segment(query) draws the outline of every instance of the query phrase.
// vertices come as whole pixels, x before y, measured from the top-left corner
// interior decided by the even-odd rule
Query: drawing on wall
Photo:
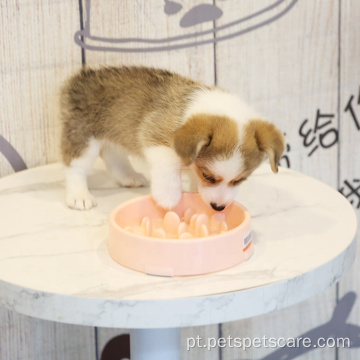
[[[318,108],[317,110],[313,128],[309,127],[308,122],[310,121],[306,118],[302,123],[299,129],[299,134],[303,139],[303,145],[307,148],[312,147],[308,154],[309,158],[319,147],[319,146],[325,149],[330,148],[338,142],[338,130],[332,126],[332,121],[336,114],[330,114],[322,113]],[[307,127],[307,130],[303,130]]]
[[[216,21],[220,22],[224,14],[222,7],[226,3],[237,0],[218,1],[217,5],[213,4],[205,4],[200,2],[194,6],[195,1],[165,0],[162,7],[153,8],[154,19],[160,19],[156,23],[157,27],[155,33],[166,33],[167,29],[161,30],[161,24],[167,25],[167,21],[172,21],[177,24],[178,30],[176,35],[164,38],[140,37],[113,38],[108,34],[98,34],[94,28],[94,23],[99,24],[98,11],[92,10],[91,0],[85,0],[85,26],[74,34],[75,43],[85,50],[120,52],[145,52],[166,51],[214,43],[240,36],[270,24],[287,14],[299,0],[274,0],[270,1],[264,0],[257,2],[259,7],[246,14],[244,5],[242,13],[226,14],[227,21],[220,25]],[[128,33],[137,33],[136,29],[131,30],[131,24],[125,23]],[[111,9],[115,12],[121,11],[119,2],[119,8]],[[206,29],[198,27],[205,24],[209,24]],[[144,10],[139,8],[139,13]]]
[[[10,164],[15,172],[27,169],[27,167],[24,161],[20,155],[17,151],[4,137],[0,135],[0,152],[6,159]]]
[[[178,13],[183,8],[182,4],[174,1],[169,0],[165,0],[164,11],[167,15],[173,15]]]
[[[347,104],[344,110],[344,111],[349,113],[351,117],[354,122],[355,126],[358,131],[360,131],[360,120],[355,110],[360,111],[360,88],[359,86],[359,91],[358,93],[357,100],[354,101],[355,97],[354,95],[351,95]]]
[[[360,179],[353,179],[353,181],[345,180],[343,183],[344,186],[339,189],[340,193],[342,193],[349,201],[352,205],[357,207],[357,209],[360,209]],[[355,206],[355,201],[357,201],[357,203]]]
[[[286,135],[288,134],[284,133],[285,138],[285,142],[286,146],[285,145],[285,150],[279,162],[279,165],[287,168],[291,168],[290,158],[290,154],[291,148],[290,144],[287,142],[286,137]]]
[[[261,359],[262,360],[291,360],[311,351],[315,351],[320,348],[317,346],[319,339],[334,339],[335,341],[338,339],[349,339],[351,343],[345,342],[344,344],[345,348],[356,348],[360,347],[360,326],[348,323],[347,320],[354,306],[356,299],[356,293],[352,292],[349,292],[342,297],[335,308],[332,317],[330,321],[311,330],[297,337],[303,339],[308,337],[311,341],[311,347],[306,347],[300,342],[301,347],[291,346],[291,344],[273,352]]]

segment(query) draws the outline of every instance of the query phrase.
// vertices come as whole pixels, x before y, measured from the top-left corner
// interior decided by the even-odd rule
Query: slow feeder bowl
[[[136,234],[124,229],[131,227],[138,227],[144,217],[149,217],[152,222],[164,217],[167,211],[157,205],[151,196],[143,196],[123,203],[112,212],[110,218],[110,227],[108,248],[110,256],[118,263],[131,269],[148,274],[164,276],[184,276],[204,274],[214,272],[232,267],[248,259],[253,254],[253,246],[251,238],[250,214],[243,206],[236,202],[227,207],[223,211],[229,231],[216,235],[186,239],[165,239]],[[192,208],[196,213],[204,213],[210,217],[217,212],[203,202],[198,193],[184,193],[178,206],[172,209],[181,219],[186,209]]]

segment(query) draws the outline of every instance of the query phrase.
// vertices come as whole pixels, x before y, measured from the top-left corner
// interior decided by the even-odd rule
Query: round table
[[[252,219],[254,254],[247,262],[226,270],[206,275],[185,277],[159,277],[136,272],[118,265],[110,257],[107,250],[109,212],[120,203],[131,198],[149,193],[149,188],[131,189],[117,187],[107,174],[101,162],[97,162],[93,172],[89,177],[89,189],[97,197],[98,207],[84,212],[67,209],[64,200],[64,176],[61,164],[53,164],[24,171],[0,179],[0,307],[30,316],[60,322],[90,326],[131,328],[131,345],[132,359],[179,359],[179,328],[233,321],[258,315],[286,307],[306,299],[335,283],[354,262],[356,250],[355,236],[357,224],[354,210],[346,199],[332,188],[310,177],[282,168],[277,175],[272,174],[268,164],[264,164],[240,187],[237,200],[249,209]]]

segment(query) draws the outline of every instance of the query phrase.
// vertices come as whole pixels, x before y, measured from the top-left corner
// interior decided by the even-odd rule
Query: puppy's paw
[[[89,194],[85,194],[77,195],[67,194],[66,199],[66,204],[67,204],[69,208],[77,210],[89,210],[97,205],[95,199],[92,195],[88,193]]]
[[[148,185],[148,182],[144,175],[134,172],[135,173],[127,174],[122,174],[121,176],[117,176],[117,180],[121,186],[126,187],[132,187],[130,188],[137,187],[144,187]]]
[[[179,202],[181,198],[182,194],[181,187],[177,186],[178,187],[169,187],[157,188],[153,187],[152,190],[152,195],[157,204],[163,208],[169,210],[175,207]]]

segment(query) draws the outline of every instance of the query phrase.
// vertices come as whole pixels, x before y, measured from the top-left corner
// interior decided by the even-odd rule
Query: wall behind
[[[280,165],[312,175],[340,191],[352,202],[359,215],[360,201],[360,78],[359,74],[360,52],[360,26],[356,15],[360,13],[360,3],[355,0],[314,1],[310,0],[167,0],[163,1],[79,0],[4,0],[0,6],[0,78],[0,177],[23,169],[58,161],[59,128],[57,95],[62,82],[71,74],[85,65],[96,66],[107,64],[145,65],[166,68],[211,85],[217,85],[240,95],[286,133],[287,149]],[[191,336],[213,337],[222,336],[254,337],[265,335],[275,337],[296,337],[327,324],[340,300],[351,291],[359,293],[358,261],[352,271],[336,286],[308,301],[273,314],[234,323],[182,330],[182,359],[271,359],[273,349],[253,349],[243,352],[235,348],[214,349],[210,352],[202,349],[185,350],[185,338]],[[100,359],[102,351],[110,339],[126,330],[95,329],[45,322],[0,310],[0,359]],[[359,359],[359,343],[355,341],[352,349],[323,348],[300,355],[299,349],[287,349],[286,358],[313,359]],[[343,301],[350,315],[343,321],[353,324],[352,337],[360,326],[360,307],[354,296],[354,301]]]

